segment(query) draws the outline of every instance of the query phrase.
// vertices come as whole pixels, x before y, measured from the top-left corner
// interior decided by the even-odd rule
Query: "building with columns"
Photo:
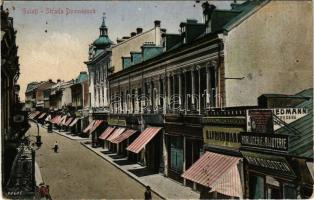
[[[166,176],[177,180],[196,189],[202,190],[205,184],[186,175],[182,176],[198,159],[206,151],[214,153],[209,155],[226,156],[235,162],[236,169],[233,174],[239,178],[235,189],[237,193],[232,194],[221,190],[217,193],[227,196],[243,197],[245,189],[239,177],[243,175],[243,166],[239,149],[239,133],[246,130],[243,120],[246,107],[256,107],[258,97],[265,93],[294,93],[302,89],[312,87],[311,42],[300,46],[294,44],[297,34],[295,30],[305,30],[297,39],[302,45],[304,41],[311,41],[312,28],[307,25],[312,24],[311,11],[312,2],[304,1],[299,3],[295,2],[262,1],[247,1],[243,3],[231,3],[231,10],[220,10],[206,2],[202,4],[204,17],[204,23],[200,23],[195,20],[190,19],[180,24],[180,33],[176,34],[163,32],[160,44],[146,41],[139,41],[140,51],[129,48],[127,52],[120,56],[122,67],[117,68],[117,64],[111,66],[112,71],[108,78],[110,95],[110,119],[125,120],[125,128],[134,129],[142,133],[134,142],[138,144],[148,128],[158,127],[158,133],[154,133],[150,139],[145,141],[143,148],[134,150],[135,143],[128,143],[129,156],[134,158],[153,170],[163,172]],[[219,131],[226,137],[232,134],[232,148],[220,145],[204,144],[202,120],[206,117],[215,117],[216,113],[220,118],[225,118],[226,113],[234,124],[218,124],[214,123],[219,129],[214,130],[211,122],[208,129],[213,133]],[[293,20],[302,17],[302,23],[298,23]],[[294,82],[293,87],[288,87],[286,82]],[[293,23],[299,28],[290,31]],[[298,81],[297,77],[304,77],[304,81]],[[214,112],[230,110],[230,112]],[[293,66],[299,66],[297,70]],[[288,23],[278,23],[284,21]]]
[[[107,114],[109,106],[108,101],[108,83],[107,79],[108,71],[111,65],[111,46],[113,43],[108,36],[108,29],[105,23],[105,17],[103,17],[102,23],[99,29],[100,33],[98,38],[90,45],[89,52],[89,60],[83,63],[87,65],[89,77],[90,107],[90,115],[91,119],[96,115],[102,118],[101,116]]]

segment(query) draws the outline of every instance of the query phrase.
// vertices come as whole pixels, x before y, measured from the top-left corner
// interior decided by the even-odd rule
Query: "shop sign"
[[[260,148],[265,149],[276,150],[283,151],[287,151],[288,149],[288,136],[286,135],[266,134],[248,133],[241,133],[240,137],[241,139],[241,146],[243,147],[247,146],[248,147]]]
[[[275,109],[271,109],[274,115],[276,116],[281,120],[288,124],[289,124],[307,115],[308,113],[308,109],[304,108],[277,108]],[[282,127],[281,125],[275,122],[274,123],[274,130],[276,130]]]
[[[270,110],[261,109],[257,110],[258,109],[254,110],[248,110],[247,113],[247,126],[248,124],[247,130],[248,132],[263,133],[272,133],[273,131],[273,126],[272,111]]]
[[[247,131],[249,132],[253,132],[251,118],[249,113],[253,111],[256,111],[269,110],[278,118],[287,124],[289,124],[305,116],[309,113],[307,108],[275,108],[273,109],[261,109],[255,110],[257,109],[251,110],[250,109],[247,113]],[[273,130],[276,130],[282,127],[282,125],[278,124],[277,120],[273,120]]]
[[[122,119],[114,118],[109,118],[108,121],[108,125],[121,126],[126,126],[126,120]]]
[[[210,126],[206,126],[203,128],[203,132],[204,144],[219,146],[222,146],[235,148],[239,148],[240,146],[239,134],[245,130],[243,128],[231,127],[226,127]]]
[[[250,165],[263,169],[272,174],[276,174],[276,175],[280,174],[285,175],[292,176],[296,177],[292,169],[287,161],[284,157],[263,154],[251,152],[241,151],[241,152],[243,156],[249,164]]]
[[[202,124],[218,124],[235,125],[244,125],[245,127],[246,122],[246,118],[244,117],[206,117],[202,118]]]

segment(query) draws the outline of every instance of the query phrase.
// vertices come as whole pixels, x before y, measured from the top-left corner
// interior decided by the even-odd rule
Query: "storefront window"
[[[181,172],[183,171],[183,141],[181,137],[176,137],[172,136],[170,140],[171,142],[170,148],[171,160],[171,169],[172,169],[176,171]]]
[[[262,199],[266,198],[264,196],[265,191],[264,190],[264,178],[259,176],[250,175],[249,182],[250,187],[249,190],[249,198],[252,199]]]
[[[283,198],[286,199],[295,199],[297,198],[297,194],[296,187],[291,185],[284,184],[283,187]]]

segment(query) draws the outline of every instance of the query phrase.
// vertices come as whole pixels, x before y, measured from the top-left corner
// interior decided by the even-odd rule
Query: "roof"
[[[93,45],[97,46],[96,47],[96,48],[109,46],[110,45],[114,43],[107,37],[109,36],[101,35],[103,36],[98,36],[100,37],[96,39],[93,43]]]
[[[260,8],[264,5],[270,1],[266,0],[255,0],[253,1],[249,0],[245,2],[236,6],[231,10],[236,11],[240,11],[240,14],[232,18],[228,23],[223,26],[223,30],[230,31],[235,25],[239,23],[243,20],[250,16],[250,15],[254,13],[254,11]]]
[[[27,85],[26,93],[31,91],[37,88],[39,84],[38,82],[32,82]]]
[[[74,83],[80,83],[85,81],[88,80],[88,76],[87,72],[83,71],[85,72],[80,72],[80,73],[76,79],[75,79]]]
[[[313,89],[308,89],[296,94],[297,95],[303,95],[307,97],[311,96],[311,99],[301,103],[298,105],[294,107],[299,108],[307,108],[309,113],[305,116],[289,124],[289,128],[290,127],[294,129],[297,129],[299,133],[298,134],[294,133],[293,135],[284,127],[281,128],[276,131],[277,134],[287,134],[292,136],[289,136],[289,154],[291,155],[309,158],[313,158],[313,96],[312,98],[313,93]]]
[[[221,10],[217,9],[213,11],[211,23],[211,27],[213,32],[228,31],[230,31],[237,24],[241,22],[252,14],[254,13],[254,11],[262,7],[262,5],[263,5],[269,1],[267,0],[257,0],[251,1],[253,0],[249,0],[241,4],[237,4],[230,10]]]

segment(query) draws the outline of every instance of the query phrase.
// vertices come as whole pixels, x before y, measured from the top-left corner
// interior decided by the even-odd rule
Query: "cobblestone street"
[[[71,140],[55,133],[47,133],[46,129],[40,127],[40,134],[42,138],[43,145],[40,149],[36,151],[36,160],[39,164],[43,179],[50,187],[50,192],[53,199],[135,199],[144,198],[144,194],[145,188],[141,185],[101,158],[84,147],[77,141]],[[32,126],[28,132],[28,134],[35,136],[37,133],[37,127],[32,123]],[[58,141],[59,145],[59,153],[54,153],[52,148],[55,141]],[[154,199],[159,198],[153,194]]]

